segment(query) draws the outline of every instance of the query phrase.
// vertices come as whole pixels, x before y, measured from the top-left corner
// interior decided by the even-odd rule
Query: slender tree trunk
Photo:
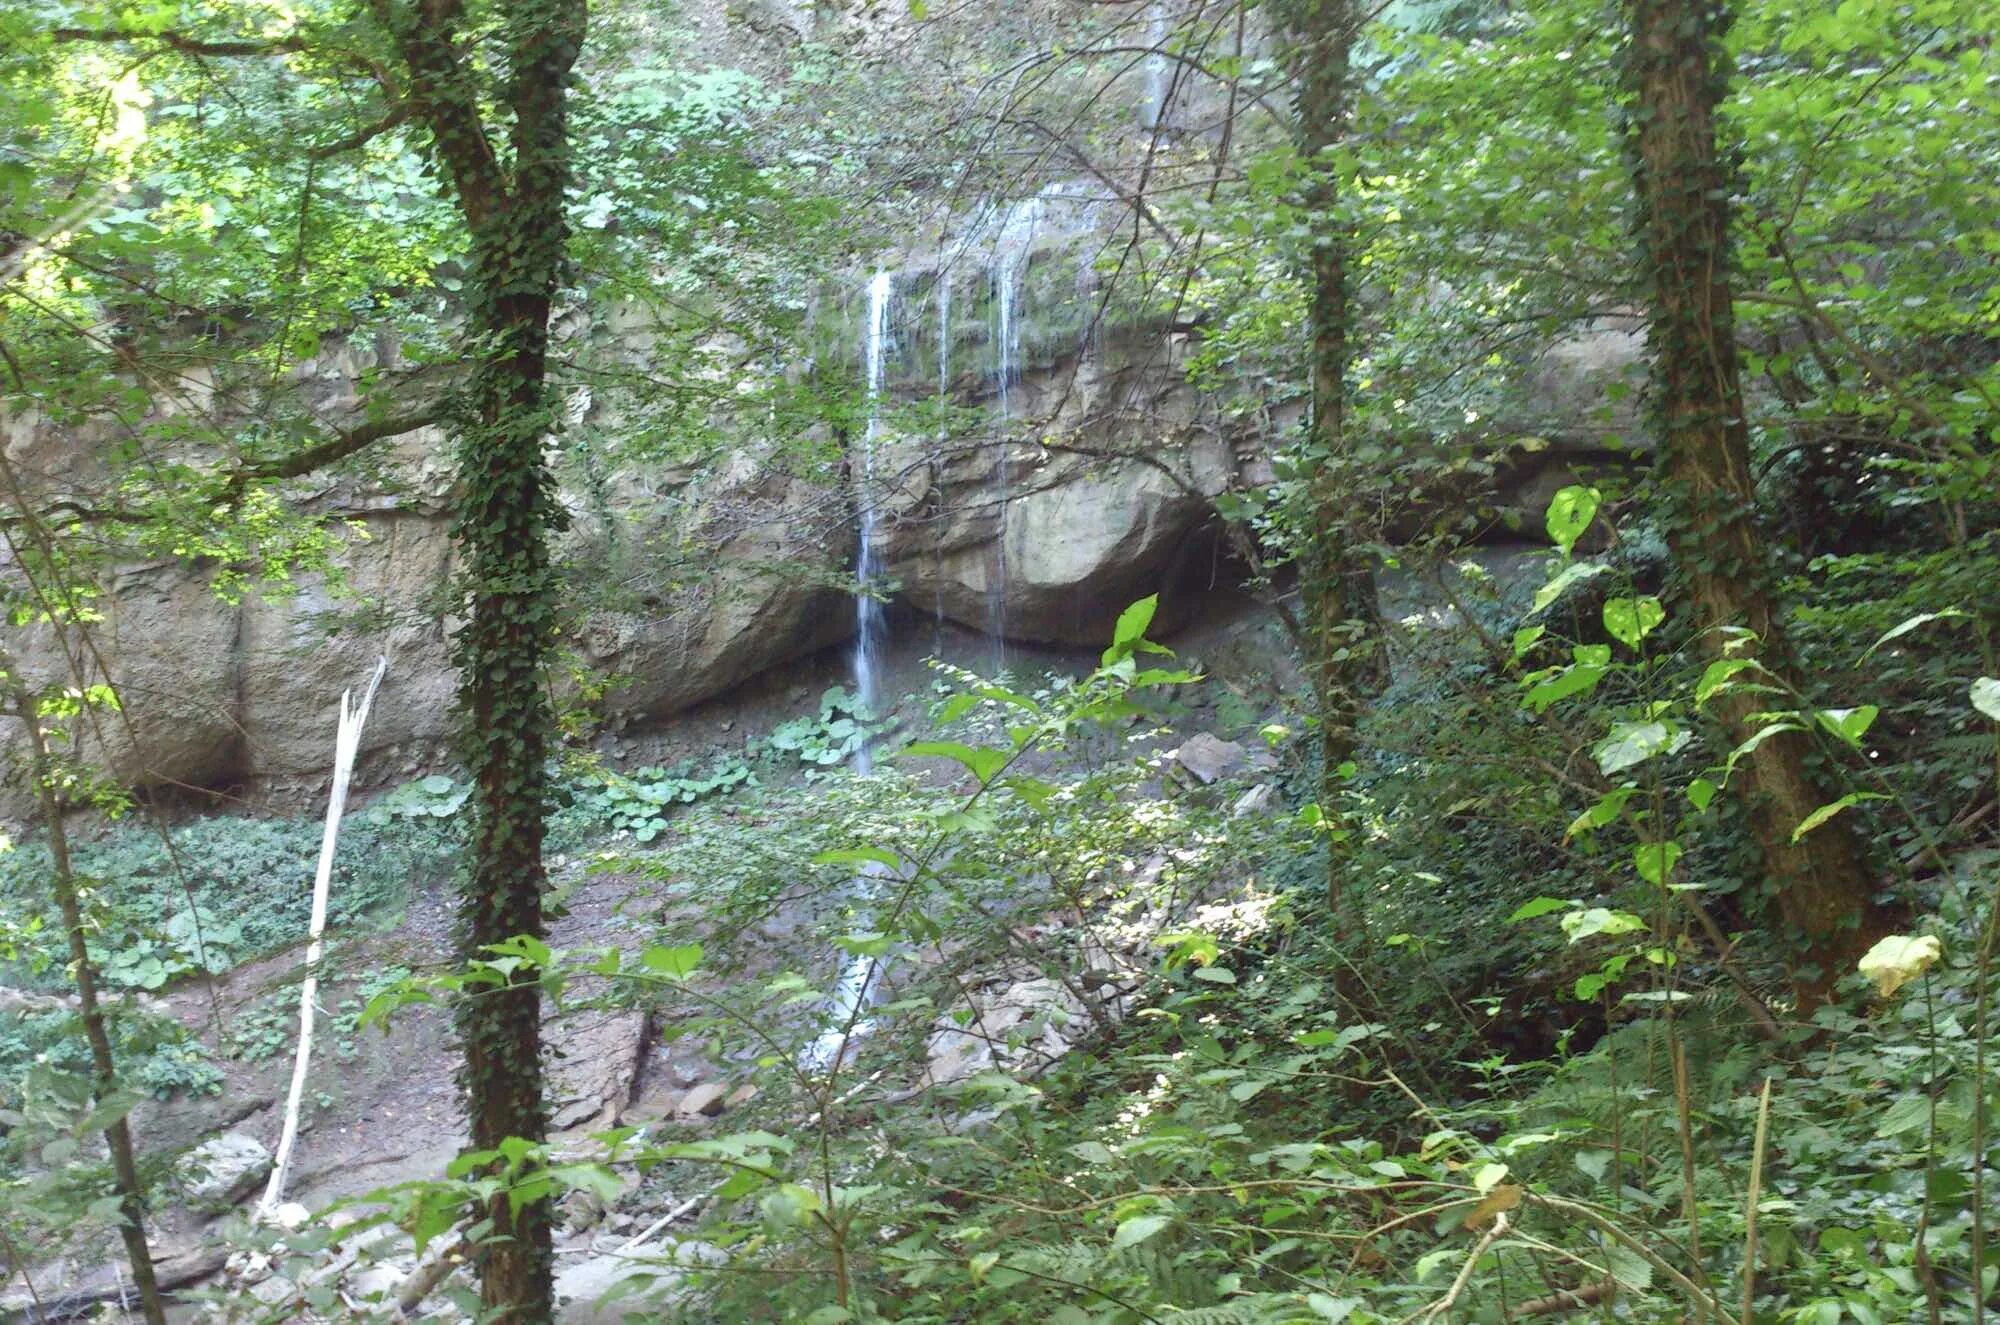
[[[1355,530],[1343,513],[1352,494],[1344,489],[1351,465],[1344,421],[1350,321],[1347,280],[1351,230],[1343,216],[1337,150],[1348,128],[1351,47],[1358,20],[1353,0],[1288,0],[1285,11],[1295,89],[1295,134],[1305,176],[1299,196],[1310,228],[1310,415],[1307,447],[1309,528],[1305,531],[1300,576],[1308,670],[1318,711],[1323,768],[1320,803],[1330,825],[1328,896],[1346,938],[1360,938],[1358,921],[1350,923],[1343,834],[1333,821],[1355,750],[1355,730],[1371,660],[1369,575],[1354,553]]]
[[[1625,0],[1629,26],[1628,74],[1633,98],[1631,155],[1650,285],[1649,343],[1653,359],[1653,401],[1668,503],[1669,542],[1689,587],[1708,652],[1723,657],[1733,628],[1751,632],[1758,660],[1787,684],[1795,683],[1769,586],[1765,548],[1752,520],[1754,489],[1733,321],[1729,255],[1731,165],[1717,146],[1716,110],[1726,89],[1727,65],[1721,43],[1730,18],[1726,0]],[[1738,775],[1772,895],[1786,923],[1795,931],[1804,965],[1795,977],[1803,999],[1816,1001],[1890,923],[1878,903],[1864,852],[1847,818],[1835,818],[1793,845],[1791,835],[1806,816],[1830,799],[1808,772],[1811,741],[1800,731],[1768,738],[1745,759]],[[1752,694],[1722,698],[1718,711],[1733,741],[1743,741],[1759,727],[1752,715],[1769,703]]]
[[[102,1108],[116,1092],[115,1063],[106,1020],[98,1000],[95,968],[88,951],[84,921],[64,823],[66,804],[41,720],[37,700],[19,676],[12,658],[0,654],[14,705],[28,737],[29,768],[47,831],[53,885],[67,936],[80,1015],[93,1064],[95,1103]],[[120,1230],[143,1317],[151,1325],[165,1325],[166,1318],[144,1225],[144,1202],[129,1125],[122,1111],[102,1132],[110,1155],[120,1208]]]
[[[448,176],[472,239],[469,330],[480,353],[469,390],[475,415],[460,430],[455,538],[461,552],[468,621],[454,642],[476,815],[461,902],[461,941],[466,959],[485,959],[490,946],[518,937],[543,938],[546,761],[553,721],[546,697],[544,665],[557,618],[547,535],[564,523],[543,450],[556,422],[546,390],[549,313],[562,278],[567,231],[564,198],[571,165],[566,119],[567,89],[588,23],[586,0],[520,0],[501,19],[509,60],[499,101],[511,115],[506,168],[480,113],[480,87],[458,46],[458,0],[421,0],[413,10],[374,0],[377,17],[396,37],[411,73],[411,92]],[[548,1119],[543,1089],[538,971],[519,970],[503,986],[476,988],[456,1009],[465,1058],[462,1078],[474,1150],[491,1151],[512,1140],[545,1143]],[[539,1325],[553,1318],[552,1204],[545,1198],[514,1208],[504,1193],[487,1206],[494,1233],[475,1250],[484,1303],[507,1325]]]

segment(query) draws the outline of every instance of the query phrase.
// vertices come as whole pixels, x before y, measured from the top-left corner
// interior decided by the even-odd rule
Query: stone
[[[932,1085],[950,1085],[995,1068],[1026,1076],[1040,1075],[1070,1050],[1071,1042],[1063,1030],[1088,1015],[1078,1000],[1060,981],[1039,975],[1005,987],[995,995],[975,995],[971,1000],[971,1017],[963,1023],[950,1013],[937,1019],[927,1043],[926,1081]]]
[[[1185,741],[1175,753],[1175,763],[1202,784],[1207,785],[1246,766],[1248,757],[1245,747],[1238,743],[1224,740],[1209,733],[1199,733]]]
[[[210,1138],[193,1148],[175,1168],[189,1198],[197,1202],[228,1205],[236,1203],[256,1189],[270,1174],[274,1160],[268,1149],[255,1138],[239,1132],[229,1132]]]
[[[273,1225],[288,1232],[295,1232],[304,1227],[311,1219],[311,1211],[304,1205],[297,1202],[283,1202],[270,1211],[269,1220]]]
[[[1275,788],[1269,783],[1260,783],[1246,790],[1232,805],[1229,814],[1231,818],[1258,816],[1271,813],[1276,800]]]
[[[729,1086],[719,1082],[708,1082],[694,1087],[682,1096],[676,1107],[676,1112],[684,1117],[715,1117],[723,1113],[728,1106]]]
[[[556,1276],[557,1320],[563,1325],[621,1325],[628,1321],[656,1321],[664,1318],[664,1309],[672,1304],[683,1267],[716,1265],[726,1260],[726,1255],[708,1244],[689,1242],[666,1248],[645,1248],[590,1257],[562,1268]]]
[[[730,1092],[725,1101],[725,1107],[732,1110],[740,1108],[754,1100],[760,1092],[756,1084],[747,1082],[738,1086]]]

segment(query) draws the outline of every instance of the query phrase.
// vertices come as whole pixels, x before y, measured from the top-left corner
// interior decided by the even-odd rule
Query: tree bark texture
[[[1717,145],[1717,113],[1728,74],[1722,44],[1730,13],[1719,0],[1625,0],[1629,26],[1628,71],[1632,94],[1630,144],[1650,298],[1649,346],[1653,362],[1651,406],[1660,443],[1670,546],[1688,587],[1707,651],[1713,658],[1753,656],[1787,688],[1798,690],[1777,617],[1762,539],[1753,522],[1754,486],[1734,329],[1729,259],[1731,164]],[[1791,835],[1804,818],[1831,798],[1809,773],[1811,739],[1806,732],[1788,730],[1764,741],[1739,765],[1738,778],[1773,900],[1799,943],[1798,987],[1807,1000],[1818,999],[1886,927],[1863,850],[1847,818],[1835,818],[1794,844]],[[1739,691],[1719,697],[1716,709],[1732,741],[1742,742],[1761,726],[1753,717],[1771,698]]]

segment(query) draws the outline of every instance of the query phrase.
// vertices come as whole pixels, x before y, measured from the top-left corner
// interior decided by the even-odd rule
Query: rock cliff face
[[[1019,640],[1094,646],[1125,603],[1150,592],[1166,595],[1162,626],[1173,629],[1176,593],[1231,577],[1213,516],[1213,496],[1256,476],[1266,439],[1228,437],[1181,378],[1164,341],[1127,333],[1117,345],[1085,345],[1068,333],[1015,344],[1002,417],[994,338],[974,316],[953,343],[966,369],[942,375],[957,402],[983,408],[985,422],[943,440],[884,432],[873,491],[857,496],[836,473],[807,478],[784,472],[747,447],[700,469],[612,476],[590,500],[570,492],[575,523],[564,544],[582,593],[621,583],[636,587],[578,621],[568,642],[586,669],[612,680],[600,710],[615,726],[644,726],[853,635],[854,502],[874,500],[890,583],[909,608]],[[453,684],[442,590],[454,568],[448,533],[449,444],[441,432],[426,428],[399,438],[375,478],[317,477],[300,494],[318,514],[354,522],[339,593],[317,578],[231,604],[213,593],[214,567],[161,559],[124,566],[109,578],[83,670],[115,679],[126,709],[100,718],[94,746],[127,785],[300,793],[323,779],[338,693],[364,678],[378,652],[392,660],[363,756],[363,781],[393,781],[446,755]],[[1640,347],[1626,329],[1612,324],[1548,352],[1532,367],[1540,396],[1579,419],[1609,378],[1629,375]],[[1503,469],[1488,495],[1538,528],[1541,508],[1589,445],[1554,443]],[[87,446],[43,421],[9,421],[6,452],[22,472],[62,476]],[[351,406],[361,358],[347,353],[303,368],[298,377],[327,415]],[[69,670],[52,639],[18,630],[15,650],[33,676],[52,679]],[[935,350],[892,383],[904,399],[936,390]]]

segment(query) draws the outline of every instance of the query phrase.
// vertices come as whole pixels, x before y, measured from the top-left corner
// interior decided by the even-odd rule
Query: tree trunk
[[[1285,13],[1295,88],[1295,136],[1305,175],[1299,196],[1310,230],[1310,417],[1306,450],[1308,527],[1302,531],[1300,573],[1308,672],[1315,694],[1323,764],[1320,804],[1329,826],[1328,900],[1348,937],[1359,937],[1359,924],[1348,924],[1345,835],[1334,820],[1355,747],[1355,730],[1371,658],[1369,576],[1353,552],[1355,530],[1343,517],[1350,460],[1345,429],[1346,370],[1349,357],[1349,312],[1346,270],[1352,233],[1343,215],[1337,149],[1347,130],[1351,46],[1357,22],[1353,0],[1289,0]]]
[[[15,670],[13,658],[0,655],[18,717],[28,734],[29,769],[48,836],[52,883],[67,935],[80,1016],[92,1060],[95,1104],[102,1108],[116,1092],[115,1061],[104,1014],[98,1001],[95,969],[87,948],[84,922],[64,824],[66,807],[41,722],[38,701]],[[128,1122],[121,1111],[103,1130],[119,1198],[120,1229],[141,1311],[148,1325],[165,1325],[166,1318],[144,1225],[144,1199]]]
[[[587,28],[586,0],[526,0],[506,12],[507,76],[499,99],[510,113],[511,169],[504,170],[479,111],[479,87],[457,48],[457,0],[423,0],[413,13],[376,0],[376,14],[396,37],[411,73],[411,96],[431,134],[471,234],[470,333],[481,354],[469,387],[475,416],[460,430],[454,538],[460,550],[468,619],[453,644],[476,816],[461,900],[461,943],[467,960],[487,960],[489,946],[519,937],[543,938],[546,760],[553,723],[545,688],[545,655],[558,623],[547,536],[564,522],[544,459],[545,440],[557,424],[546,391],[549,312],[563,273],[570,152],[566,126],[567,88]],[[548,1125],[541,1056],[539,971],[519,968],[500,987],[480,986],[459,1001],[456,1018],[466,1057],[462,1077],[474,1151],[493,1151],[512,1140],[544,1144]],[[503,1192],[487,1208],[493,1231],[475,1250],[483,1301],[499,1322],[539,1325],[553,1316],[552,1204],[546,1197],[513,1209]]]
[[[1721,43],[1730,14],[1721,0],[1625,0],[1629,22],[1628,74],[1634,99],[1631,156],[1650,285],[1649,344],[1653,360],[1652,408],[1659,434],[1671,548],[1686,579],[1707,651],[1721,658],[1735,628],[1751,632],[1758,660],[1791,689],[1797,689],[1776,616],[1761,539],[1753,523],[1754,489],[1733,321],[1728,252],[1732,169],[1716,145],[1716,115],[1728,78]],[[1805,732],[1785,732],[1764,741],[1745,759],[1738,774],[1773,898],[1798,943],[1803,964],[1794,977],[1804,1000],[1816,1001],[1888,925],[1850,820],[1836,817],[1793,845],[1792,832],[1808,814],[1831,799],[1808,773],[1811,742]],[[1716,706],[1732,740],[1740,743],[1759,727],[1752,714],[1769,705],[1755,695],[1725,695]]]

